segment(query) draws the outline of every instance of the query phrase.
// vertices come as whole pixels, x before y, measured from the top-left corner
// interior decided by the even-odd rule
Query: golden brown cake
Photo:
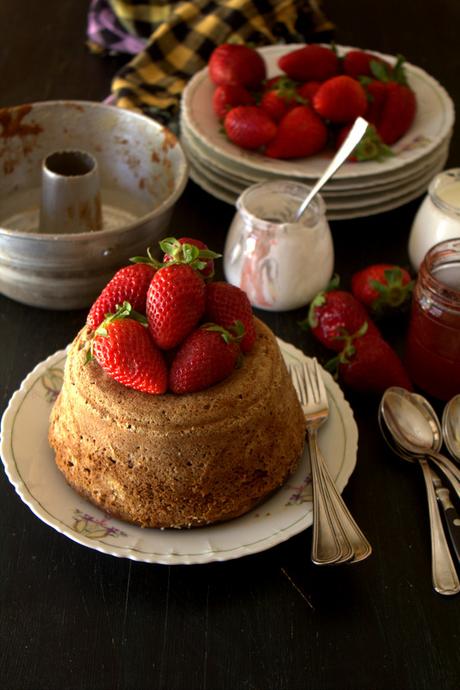
[[[55,451],[57,465],[71,486],[107,513],[144,527],[187,527],[208,524],[242,515],[280,486],[296,467],[304,445],[305,424],[302,412],[274,335],[262,322],[256,320],[257,338],[252,351],[243,357],[242,365],[224,381],[201,392],[182,395],[153,395],[129,389],[109,378],[95,361],[85,364],[89,328],[82,329],[71,346],[67,359],[62,390],[51,413],[49,440]]]

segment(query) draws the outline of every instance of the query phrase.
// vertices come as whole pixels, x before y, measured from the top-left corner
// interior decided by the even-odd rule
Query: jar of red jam
[[[428,251],[420,267],[418,278],[414,289],[411,318],[406,346],[406,365],[413,382],[430,395],[446,401],[460,392],[460,237],[438,243]]]

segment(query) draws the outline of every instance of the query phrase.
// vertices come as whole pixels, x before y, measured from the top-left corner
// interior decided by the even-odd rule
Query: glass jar
[[[289,310],[304,306],[320,291],[326,287],[332,276],[334,263],[333,243],[325,212],[325,203],[318,194],[297,223],[291,222],[298,208],[310,190],[307,186],[293,181],[275,180],[254,185],[243,192],[236,202],[237,211],[229,230],[224,251],[224,270],[227,281],[245,290],[252,305],[265,310],[278,311]]]
[[[460,237],[460,167],[439,173],[430,184],[428,192],[415,217],[411,230],[408,247],[409,257],[413,268],[417,271],[427,251],[436,244],[444,240]]]
[[[422,263],[414,290],[411,316],[405,354],[408,371],[414,383],[428,393],[439,399],[447,400],[460,392],[460,238],[439,243],[429,250]]]

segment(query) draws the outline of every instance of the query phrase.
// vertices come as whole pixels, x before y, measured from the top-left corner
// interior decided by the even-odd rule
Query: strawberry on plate
[[[304,157],[316,154],[323,150],[326,146],[328,135],[326,126],[318,115],[309,107],[305,105],[299,105],[288,111],[280,122],[275,136],[268,145],[265,152],[268,157],[286,159]]]
[[[279,122],[286,113],[292,108],[297,105],[305,103],[305,99],[300,96],[295,82],[286,77],[281,76],[269,81],[271,85],[267,85],[262,95],[259,106],[276,122]]]
[[[381,315],[386,312],[398,310],[407,305],[410,301],[414,283],[407,270],[395,264],[381,263],[371,265],[357,272],[352,276],[351,289],[354,296],[372,312],[376,315]]]
[[[323,81],[339,73],[339,59],[333,49],[327,47],[315,44],[311,44],[288,52],[279,58],[278,65],[283,72],[284,72],[292,79],[303,82],[314,80]]]
[[[133,310],[145,314],[147,291],[156,269],[152,265],[145,263],[137,263],[125,267],[117,271],[90,308],[87,318],[87,325],[94,329],[98,327],[104,319],[106,314],[114,312],[119,305],[126,301],[130,303]]]
[[[256,339],[256,334],[254,322],[254,318],[251,305],[245,292],[239,288],[222,281],[210,282],[206,287],[206,301],[205,316],[208,320],[217,324],[228,330],[232,330],[237,322],[243,323],[244,333],[240,343],[241,351],[245,353],[249,352],[252,348]]]
[[[369,335],[379,335],[379,332],[363,305],[348,291],[333,289],[320,292],[310,303],[309,311],[306,319],[300,322],[300,326],[305,329],[309,329],[318,340],[329,349],[339,352],[343,349],[345,339],[359,332],[364,328]]]
[[[154,344],[149,334],[145,317],[136,313],[128,302],[124,303],[114,314],[109,314],[96,330],[91,345],[91,354],[108,375],[116,381],[130,388],[147,393],[156,394],[162,394],[167,390],[168,382],[168,374],[166,364],[162,353]]]
[[[411,126],[415,118],[417,107],[415,94],[408,84],[404,68],[404,60],[403,56],[398,56],[396,64],[391,70],[384,64],[372,64],[373,75],[385,85],[385,95],[378,119],[374,123],[383,142],[388,145],[392,145],[402,137]]]
[[[372,69],[372,62],[385,63],[390,69],[390,67],[382,58],[366,51],[358,49],[354,49],[347,52],[342,61],[343,72],[348,75],[356,79],[363,76],[369,77],[373,74]]]
[[[212,82],[217,85],[230,84],[237,84],[252,89],[259,87],[261,83],[266,77],[266,69],[264,60],[256,50],[247,46],[238,44],[230,44],[226,43],[221,45],[214,49],[209,60],[208,65],[209,75]]]
[[[251,105],[255,104],[255,100],[253,96],[245,87],[240,84],[223,84],[216,87],[213,96],[212,103],[214,111],[219,119],[223,120],[229,110],[238,105]]]
[[[389,145],[393,144],[401,138],[408,130],[411,126],[414,120],[416,111],[416,100],[414,92],[406,85],[393,82],[387,83],[387,95],[378,126],[378,131],[380,136],[385,143]]]
[[[191,393],[203,390],[221,381],[229,376],[235,368],[240,354],[238,339],[223,328],[215,324],[205,324],[190,334],[180,346],[172,362],[170,372],[170,390],[177,394]]]
[[[387,94],[387,88],[385,83],[377,79],[372,79],[367,77],[359,79],[365,91],[368,103],[366,111],[364,115],[365,119],[371,124],[376,126],[380,121]]]
[[[367,98],[364,89],[358,81],[346,75],[339,75],[324,82],[318,89],[313,98],[313,107],[320,116],[334,123],[342,123],[354,121],[357,117],[364,115],[367,109]]]
[[[375,160],[379,161],[393,155],[391,148],[384,144],[378,134],[374,126],[369,125],[364,135],[351,154],[348,158],[349,161],[356,161]],[[342,127],[339,131],[336,140],[336,149],[339,149],[347,136],[353,125],[349,124]]]
[[[301,99],[302,99],[308,104],[312,105],[313,98],[316,93],[321,85],[321,82],[313,80],[304,83],[297,87],[297,92]]]
[[[265,111],[256,106],[237,106],[228,112],[225,118],[224,123],[225,132],[232,143],[243,148],[253,150],[257,149],[267,144],[275,137],[277,130],[277,126]]]

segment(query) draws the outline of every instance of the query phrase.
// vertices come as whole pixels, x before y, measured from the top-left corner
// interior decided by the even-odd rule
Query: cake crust
[[[70,347],[65,367],[63,387],[53,408],[50,420],[49,441],[54,450],[57,465],[71,486],[108,514],[144,527],[188,527],[208,524],[242,515],[284,483],[296,467],[304,446],[305,430],[304,417],[274,335],[268,327],[256,319],[256,344],[229,378],[201,392],[177,396],[173,394],[153,395],[129,389],[109,378],[95,360],[85,363],[90,328],[83,328]]]

